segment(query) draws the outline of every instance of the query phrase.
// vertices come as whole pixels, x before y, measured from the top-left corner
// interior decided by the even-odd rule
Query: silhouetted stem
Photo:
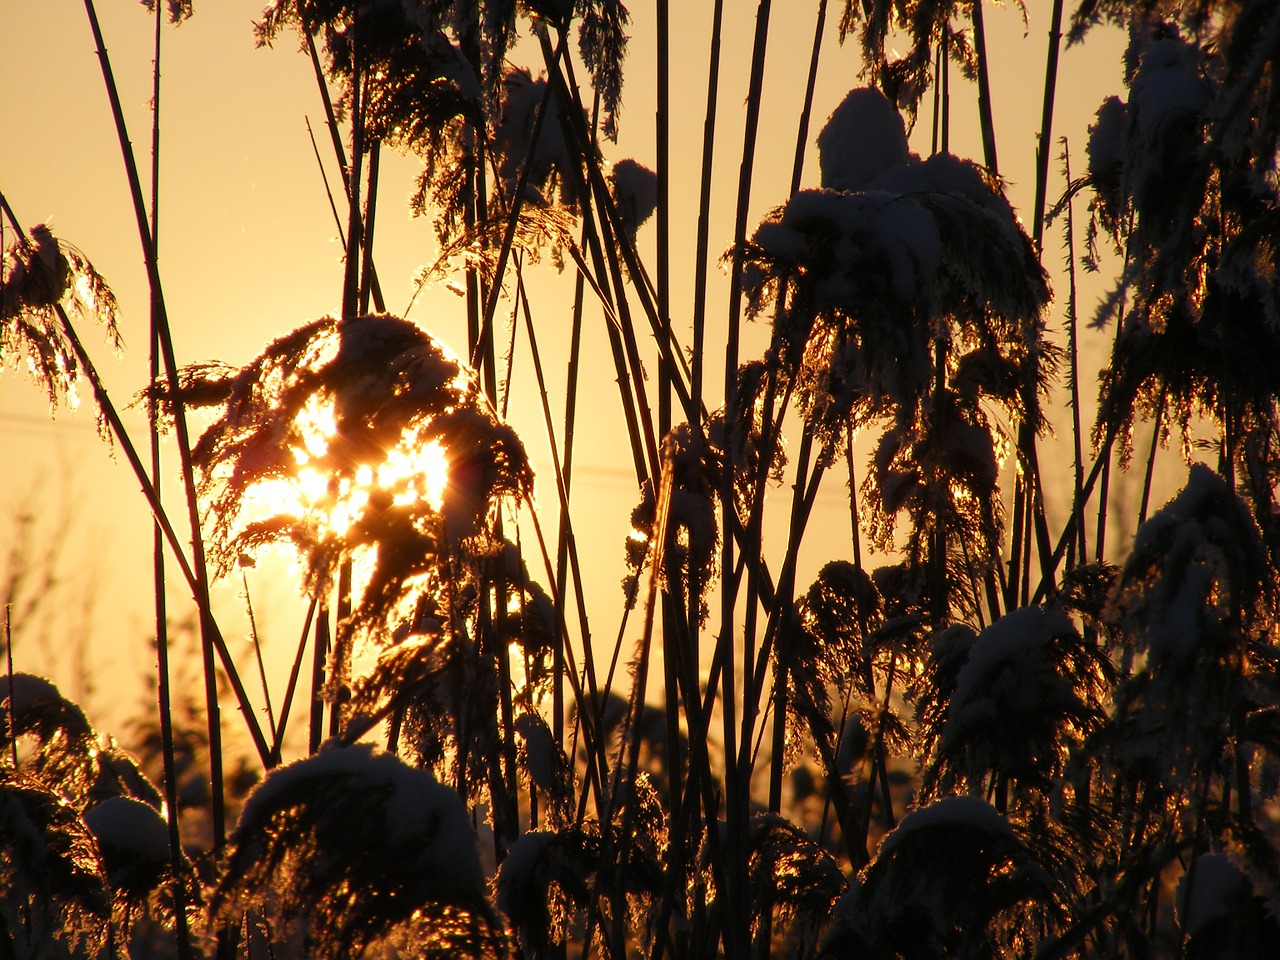
[[[156,521],[160,526],[183,575],[194,596],[197,588],[196,578],[146,469],[85,348],[61,305],[55,304],[54,309],[80,368],[90,384],[98,410],[126,456]],[[266,742],[224,641],[213,622],[213,644],[225,670],[250,734],[263,762],[269,754]],[[0,193],[0,208],[19,234],[24,232],[4,197]]]
[[[719,70],[723,14],[723,0],[714,0],[709,55],[707,102],[704,120],[698,215],[696,232],[692,313],[693,328],[691,392],[694,409],[701,409],[703,401],[703,372],[705,348],[705,316],[709,246],[709,221],[718,98]]]
[[[972,19],[974,30],[974,51],[977,64],[978,105],[985,166],[995,176],[999,176],[996,148],[996,141],[988,66],[988,56],[986,42],[982,0],[973,0],[972,9]]]
[[[200,627],[209,743],[214,852],[220,855],[225,845],[225,791],[222,775],[221,735],[213,635],[215,630],[210,602],[209,587],[191,454],[191,446],[181,396],[175,391],[172,397],[173,413],[192,538],[192,568],[195,575],[195,598],[200,615]],[[132,196],[138,231],[146,262],[152,303],[167,378],[174,386],[179,382],[177,366],[158,268],[155,246],[148,219],[136,162],[127,132],[120,100],[93,1],[85,0],[85,8],[94,38]],[[256,730],[256,721],[251,712],[246,715]]]
[[[270,758],[266,768],[270,769],[279,764],[281,757],[281,749],[304,657],[307,638],[312,626],[317,608],[317,600],[313,597],[309,603],[281,709],[279,719],[273,733]]]
[[[1166,392],[1162,386],[1160,397],[1157,404],[1150,445],[1146,465],[1137,521],[1138,528],[1146,521],[1153,481],[1155,462],[1159,448],[1163,426],[1163,420]]]
[[[796,145],[790,189],[790,195],[796,194],[800,188],[805,153],[809,139],[809,127],[819,65],[827,8],[827,0],[819,0],[803,105],[799,117]]]
[[[153,591],[157,660],[157,703],[171,875],[171,894],[174,899],[175,932],[179,959],[188,960],[192,957],[186,886],[183,879],[186,858],[182,847],[173,723],[167,611],[164,534],[158,522],[153,520]],[[151,236],[158,256],[160,153],[161,55],[163,28],[163,5],[156,2],[154,13],[151,167]],[[148,419],[152,482],[158,495],[161,488],[161,461],[157,405],[152,403]],[[160,380],[159,317],[153,305],[150,315],[150,384],[154,392]]]
[[[1032,215],[1032,242],[1039,256],[1042,252],[1042,243],[1046,203],[1050,145],[1052,141],[1052,127],[1061,40],[1061,28],[1063,9],[1063,0],[1054,0],[1048,37],[1048,44],[1040,129],[1037,141],[1035,192]],[[1066,181],[1070,182],[1070,174],[1068,169]]]
[[[314,637],[312,668],[310,691],[310,708],[308,742],[308,754],[313,755],[318,752],[324,736],[324,701],[323,694],[325,670],[330,642],[330,613],[327,598],[321,598]]]

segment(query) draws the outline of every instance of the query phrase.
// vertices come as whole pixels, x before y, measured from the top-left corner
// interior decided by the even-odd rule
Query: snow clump
[[[850,91],[832,114],[817,139],[819,149],[822,187],[834,190],[848,191],[864,189],[886,170],[908,163],[910,156],[904,123],[900,114],[882,93],[872,88],[857,88]]]

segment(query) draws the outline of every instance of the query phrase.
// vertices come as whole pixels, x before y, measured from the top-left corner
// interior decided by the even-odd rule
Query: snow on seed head
[[[858,88],[849,92],[832,114],[817,139],[819,149],[822,187],[838,190],[861,190],[890,168],[908,163],[910,158],[904,124],[900,114],[879,91],[869,88]]]

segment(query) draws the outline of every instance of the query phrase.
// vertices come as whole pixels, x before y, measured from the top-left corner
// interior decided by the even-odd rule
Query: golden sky
[[[159,259],[180,364],[215,358],[243,364],[276,336],[337,308],[342,285],[341,249],[305,124],[308,117],[321,139],[321,109],[309,63],[287,35],[272,49],[255,49],[250,25],[263,0],[197,0],[191,21],[163,31]],[[38,551],[65,514],[56,622],[15,641],[16,668],[49,672],[74,696],[80,682],[73,637],[89,638],[89,674],[99,678],[97,691],[85,691],[97,713],[118,717],[132,711],[133,693],[121,694],[113,677],[148,669],[150,529],[143,499],[123,459],[95,437],[88,405],[50,420],[42,397],[17,370],[4,369],[0,382],[0,537],[24,508],[41,516],[30,548]],[[116,401],[122,404],[146,383],[147,284],[119,151],[83,5],[75,0],[5,0],[0,11],[0,188],[26,226],[43,221],[86,254],[120,297],[126,353],[116,361],[92,331],[83,330]],[[584,433],[577,455],[578,539],[590,571],[592,629],[609,643],[618,625],[623,536],[636,496],[598,313],[586,341],[593,374],[583,389]],[[1011,202],[1029,217],[1050,1],[1028,0],[1026,26],[1016,5],[987,6],[997,135]],[[673,323],[687,332],[711,3],[673,3]],[[817,3],[774,2],[751,223],[786,198]],[[712,234],[713,255],[729,247],[756,3],[727,0]],[[403,313],[415,268],[436,259],[431,223],[410,218],[407,203],[415,162],[384,158],[375,259],[390,310]],[[1083,172],[1086,127],[1103,96],[1120,91],[1122,35],[1098,29],[1083,47],[1064,50],[1054,136],[1069,135],[1077,171]],[[145,166],[151,119],[152,22],[140,4],[110,0],[98,9],[134,143]],[[653,163],[653,2],[634,2],[620,143],[606,148],[606,157]],[[837,46],[838,3],[832,3],[828,23],[804,182],[818,181],[813,135],[850,87],[858,85],[857,45]],[[812,525],[819,532],[799,578],[804,584],[822,561],[849,553],[848,508],[839,471],[829,478]],[[464,301],[441,289],[420,296],[409,316],[459,352],[465,349]],[[294,641],[295,605],[276,574],[251,583],[268,641],[285,651]],[[544,265],[535,284],[535,319],[547,330],[566,329],[573,280]],[[957,79],[953,87],[953,153],[980,158],[974,87]],[[510,413],[545,484],[551,477],[537,404],[518,394]],[[709,377],[719,377],[727,282],[718,270],[710,282]],[[540,344],[553,384],[559,384],[565,348],[551,331]],[[1060,274],[1057,228],[1048,234],[1046,266]],[[930,121],[925,107],[912,146],[927,153]],[[525,350],[516,356],[516,379],[532,383]],[[764,337],[758,329],[743,347],[743,360],[755,355]],[[239,584],[223,588],[222,604],[235,611]],[[641,254],[653,256],[653,227],[640,233]],[[146,423],[135,410],[126,419],[142,442]],[[552,409],[563,409],[562,389],[552,385]],[[1090,331],[1095,353],[1110,334]],[[1062,192],[1061,176],[1055,172],[1049,197]],[[534,49],[516,48],[535,67]],[[540,500],[555,505],[549,485]]]

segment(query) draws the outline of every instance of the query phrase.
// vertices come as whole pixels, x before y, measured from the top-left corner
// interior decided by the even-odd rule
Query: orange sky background
[[[263,0],[196,0],[193,19],[163,34],[160,265],[180,364],[214,358],[244,364],[270,340],[338,306],[342,282],[341,249],[305,124],[307,117],[321,139],[322,112],[309,62],[287,35],[272,49],[255,49],[250,25]],[[14,637],[15,668],[48,673],[108,728],[141,708],[143,692],[137,678],[150,670],[150,526],[143,498],[125,462],[95,436],[87,403],[50,421],[44,399],[21,372],[6,367],[0,377],[0,577],[21,511],[37,513],[36,531],[21,542],[39,553],[64,515],[62,583],[50,597],[49,618]],[[112,285],[120,301],[126,353],[115,360],[92,330],[81,330],[118,405],[146,383],[147,283],[120,155],[83,5],[75,0],[6,0],[0,10],[0,188],[26,226],[43,221],[82,250]],[[589,610],[595,635],[610,644],[618,624],[623,541],[635,496],[599,314],[589,310],[585,345],[595,370],[584,387],[575,490],[579,546],[589,571]],[[1028,0],[1026,27],[1016,5],[986,6],[999,156],[1014,207],[1029,217],[1050,1]],[[687,342],[711,3],[673,3],[673,321]],[[786,198],[817,3],[774,3],[751,223]],[[730,246],[755,2],[727,0],[712,232],[713,254]],[[384,155],[374,259],[390,311],[403,313],[415,268],[436,259],[430,221],[411,219],[406,202],[416,162]],[[1064,49],[1054,136],[1069,135],[1076,172],[1083,172],[1086,128],[1104,95],[1121,91],[1122,34],[1098,28],[1081,48]],[[103,0],[98,9],[139,161],[145,165],[151,118],[152,21],[138,3]],[[654,163],[654,3],[634,1],[620,142],[605,148],[606,157]],[[824,119],[858,78],[857,45],[837,46],[838,7],[832,3],[806,164],[805,185],[817,184],[815,137]],[[296,640],[297,603],[281,569],[262,568],[250,583],[267,646],[286,656]],[[848,507],[838,470],[818,501],[802,583],[827,559],[849,555]],[[441,288],[421,295],[409,316],[459,352],[465,349],[464,301]],[[533,294],[535,321],[550,332],[572,302],[572,277],[539,266]],[[555,505],[539,410],[532,401],[513,398],[512,416],[543,482],[542,503]],[[953,83],[953,153],[980,158],[974,87]],[[727,281],[721,271],[710,279],[708,377],[720,375]],[[554,410],[562,410],[563,346],[542,333]],[[229,638],[242,629],[238,583],[219,588]],[[1062,295],[1060,230],[1048,231],[1046,262]],[[926,103],[912,145],[928,153],[930,120]],[[1088,350],[1100,357],[1111,332],[1086,331]],[[145,443],[145,419],[134,409],[125,418],[140,444]],[[757,355],[766,331],[757,328],[742,349],[743,360]],[[516,380],[532,383],[526,349],[516,355]],[[536,49],[518,46],[513,58],[536,69]],[[652,225],[639,234],[642,256],[653,257]],[[1097,281],[1081,300],[1085,318],[1101,288]],[[1062,178],[1055,163],[1049,199],[1061,194]],[[329,153],[320,140],[331,184],[337,186]],[[1065,451],[1070,426],[1058,420]],[[1049,323],[1063,322],[1058,302]]]

